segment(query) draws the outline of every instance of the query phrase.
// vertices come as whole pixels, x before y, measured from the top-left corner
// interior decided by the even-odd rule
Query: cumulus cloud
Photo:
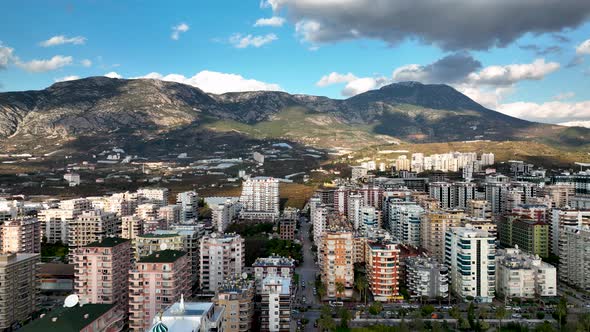
[[[590,55],[590,39],[587,40],[579,44],[576,48],[576,54],[581,55]]]
[[[92,61],[88,59],[84,59],[80,61],[81,65],[85,67],[89,67],[92,66]]]
[[[226,73],[204,70],[191,77],[185,77],[184,75],[174,74],[163,75],[159,73],[153,72],[137,78],[160,79],[158,80],[177,82],[197,87],[206,92],[218,94],[229,92],[260,91],[264,90],[269,91],[282,91],[282,89],[278,84],[262,82],[257,80],[244,78],[243,76],[236,74]]]
[[[229,40],[232,45],[237,48],[242,48],[253,47],[258,48],[262,46],[278,39],[278,37],[273,33],[268,34],[264,35],[254,36],[250,34],[244,36],[244,35],[238,33],[231,36]]]
[[[284,12],[294,21],[299,35],[306,41],[313,43],[326,43],[350,39],[364,38],[381,40],[393,45],[409,38],[437,45],[447,50],[474,49],[480,50],[506,46],[527,33],[553,33],[561,31],[565,28],[575,28],[587,20],[590,15],[590,1],[569,1],[565,6],[562,0],[526,0],[522,1],[504,0],[450,0],[446,1],[434,0],[410,1],[398,0],[268,0],[263,3],[263,7],[271,7],[275,13]]]
[[[256,27],[270,26],[271,27],[280,27],[285,23],[285,19],[281,17],[275,16],[274,16],[270,18],[261,18],[256,21],[254,25]]]
[[[55,70],[72,64],[74,59],[70,56],[55,55],[51,59],[39,60],[37,59],[26,62],[23,62],[17,58],[14,63],[21,68],[27,71],[32,72],[45,72]]]
[[[391,80],[385,77],[364,77],[362,78],[358,78],[347,83],[340,93],[344,96],[349,97],[371,90],[379,88],[391,82]]]
[[[588,121],[571,121],[559,123],[559,125],[571,127],[581,127],[590,128],[590,120]]]
[[[350,72],[346,74],[342,74],[335,72],[330,73],[330,74],[322,76],[320,80],[316,82],[316,86],[323,87],[328,86],[334,84],[343,83],[347,83],[355,80],[358,79],[358,78]]]
[[[0,69],[5,69],[8,65],[10,63],[14,60],[14,49],[9,47],[3,46],[1,42],[0,43]]]
[[[46,40],[41,42],[40,45],[44,47],[48,47],[66,44],[80,45],[85,43],[86,42],[86,38],[81,36],[69,37],[69,38],[63,35],[58,35],[50,38]]]
[[[171,37],[173,40],[177,40],[180,38],[180,34],[188,31],[191,28],[185,23],[181,23],[173,27],[172,28],[172,32]]]
[[[74,75],[69,75],[71,76],[67,76],[55,79],[55,82],[62,82],[67,81],[76,80],[80,79],[80,76]]]
[[[393,72],[393,79],[397,81],[419,81],[423,83],[453,83],[463,80],[471,73],[481,68],[482,64],[467,53],[461,52],[446,56],[438,60],[431,64],[423,66],[414,64],[401,67],[397,69]]]
[[[501,104],[497,110],[508,115],[529,120],[550,123],[559,123],[575,121],[587,121],[590,117],[590,101],[586,101],[569,103],[560,101],[552,101],[550,102],[542,103],[520,102]]]
[[[553,100],[560,101],[570,99],[574,97],[575,95],[575,93],[573,92],[565,92],[557,95],[552,98]]]
[[[476,84],[491,85],[510,85],[523,80],[541,80],[547,75],[559,69],[561,64],[554,62],[547,63],[544,59],[536,59],[533,63],[525,64],[515,64],[503,66],[489,66],[476,73],[472,73],[468,76],[468,80]]]
[[[103,76],[111,78],[115,78],[119,79],[122,78],[122,75],[121,75],[116,72],[112,71],[110,72],[103,75]]]

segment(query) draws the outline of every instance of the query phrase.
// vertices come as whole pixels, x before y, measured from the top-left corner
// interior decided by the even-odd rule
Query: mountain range
[[[43,90],[0,93],[0,153],[46,153],[61,149],[84,153],[110,146],[118,146],[132,150],[169,152],[176,149],[185,151],[189,148],[196,151],[211,149],[220,144],[271,139],[280,139],[322,148],[344,147],[353,149],[386,143],[404,142],[419,143],[475,140],[514,141],[534,141],[562,147],[580,147],[590,143],[590,129],[536,123],[514,118],[486,108],[449,86],[440,84],[430,85],[413,82],[395,83],[342,100],[274,91],[236,92],[217,95],[207,93],[195,87],[179,83],[148,79],[119,79],[103,77],[90,77],[77,80],[56,83]]]

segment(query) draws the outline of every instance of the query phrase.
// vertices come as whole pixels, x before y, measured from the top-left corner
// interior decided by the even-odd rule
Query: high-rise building
[[[160,312],[164,311],[174,303],[180,300],[181,296],[190,297],[191,293],[190,261],[185,252],[173,250],[163,250],[144,257],[135,263],[134,267],[129,273],[129,327],[132,332],[143,332],[151,326],[152,319]]]
[[[488,219],[492,217],[491,204],[486,200],[474,200],[469,201],[467,205],[466,212],[470,216],[476,218],[483,218]]]
[[[361,209],[363,206],[363,196],[359,193],[350,193],[348,200],[348,212],[347,210],[348,221],[353,225],[355,230],[359,228],[361,221]]]
[[[575,194],[575,188],[574,184],[570,183],[563,183],[557,184],[547,185],[539,189],[537,194],[541,197],[549,197],[553,204],[552,208],[557,208],[562,209],[570,206],[570,200]]]
[[[226,331],[223,327],[223,318],[226,312],[224,307],[215,305],[211,302],[185,302],[182,294],[180,300],[174,303],[154,317],[152,321],[153,325],[145,331],[152,332],[181,331]]]
[[[487,232],[476,229],[470,226],[464,227],[452,227],[446,232],[445,247],[445,263],[449,269],[449,274],[451,281],[451,288],[455,294],[466,301],[470,296],[480,302],[490,302],[494,299],[495,283],[495,238],[490,236]]]
[[[200,242],[200,272],[199,276],[200,288],[205,291],[214,292],[224,281],[237,276],[240,276],[244,270],[245,257],[244,240],[239,234],[222,234],[214,233],[210,235],[203,237]]]
[[[41,253],[41,231],[40,224],[37,218],[18,218],[6,222],[0,226],[0,242],[2,252],[7,253]]]
[[[164,206],[168,204],[169,194],[169,190],[166,188],[141,188],[137,190],[137,195],[139,199],[145,201],[149,203],[154,203],[160,207]]]
[[[467,226],[468,224],[472,226],[476,229],[482,230],[488,232],[488,234],[498,239],[498,235],[497,224],[491,219],[479,218],[465,217],[467,218],[463,219],[460,226],[463,227]]]
[[[293,278],[294,274],[295,266],[295,259],[279,256],[271,256],[262,258],[260,257],[256,259],[252,266],[254,271],[254,277],[257,291],[260,292],[262,288],[262,282],[266,277],[271,276],[277,276],[287,278]]]
[[[246,332],[252,330],[252,323],[254,311],[254,287],[251,281],[240,278],[234,278],[226,281],[218,287],[213,302],[217,305],[225,308],[223,321],[224,323],[224,332]]]
[[[262,309],[260,321],[260,330],[266,332],[286,332],[290,331],[291,310],[291,279],[275,276],[267,276],[262,283],[262,296],[261,305]]]
[[[583,195],[590,194],[590,171],[586,170],[587,171],[581,171],[577,173],[573,174],[566,173],[554,176],[552,180],[554,184],[566,184],[573,185],[575,190],[575,194],[581,194]]]
[[[429,184],[429,193],[430,197],[435,199],[440,202],[440,207],[444,209],[448,209],[453,207],[455,199],[453,189],[451,183],[445,182],[433,182]]]
[[[139,216],[133,215],[125,216],[121,217],[121,237],[127,239],[133,240],[144,233],[143,230],[143,220],[138,217]]]
[[[452,185],[454,199],[452,208],[466,209],[470,201],[476,198],[476,184],[471,182],[454,182]]]
[[[351,166],[351,181],[355,182],[365,178],[366,177],[368,173],[368,169],[366,167],[360,166]]]
[[[558,275],[560,280],[568,284],[585,291],[590,291],[590,227],[586,225],[566,226],[560,230],[559,249],[558,253],[560,258],[559,263]]]
[[[75,293],[79,296],[83,303],[106,304],[114,304],[123,312],[128,312],[129,296],[128,288],[129,284],[129,271],[131,268],[131,242],[126,239],[109,237],[97,242],[91,243],[85,246],[76,248],[73,262],[75,266]]]
[[[561,232],[564,228],[570,226],[575,227],[590,226],[590,210],[560,210],[554,209],[552,212],[552,217],[550,227],[551,240],[550,245],[551,252],[557,256],[559,253],[559,244]]]
[[[504,212],[508,209],[505,206],[507,202],[506,198],[510,188],[510,184],[503,181],[504,177],[494,177],[489,180],[487,178],[484,184],[485,192],[485,198],[490,204],[492,214],[496,215]]]
[[[75,248],[87,245],[91,243],[99,241],[106,237],[113,236],[120,236],[121,219],[114,213],[110,212],[105,212],[101,210],[91,210],[83,212],[70,222],[68,230],[68,244],[70,248],[70,253],[74,252]]]
[[[328,298],[352,298],[354,278],[354,273],[353,258],[354,254],[353,235],[351,231],[334,229],[326,231],[322,238],[322,248],[321,252],[323,257],[321,261],[321,279],[326,288],[326,294]],[[339,288],[342,286],[343,291]]]
[[[547,263],[543,262],[539,256],[523,252],[516,245],[516,248],[509,248],[497,251],[496,260],[496,291],[500,298],[534,298],[538,296],[557,296],[557,272],[555,267]]]
[[[334,214],[334,209],[320,203],[313,205],[315,202],[310,203],[311,207],[311,211],[310,215],[313,226],[313,237],[315,245],[319,248],[321,248],[321,241],[324,234],[327,229],[330,216]]]
[[[360,222],[358,230],[361,234],[365,234],[369,231],[373,229],[377,229],[381,227],[381,217],[382,219],[381,211],[376,209],[375,207],[369,206],[363,206],[360,211]]]
[[[445,233],[452,227],[456,227],[460,226],[462,221],[465,217],[463,210],[437,210],[435,211],[428,211],[423,214],[422,221],[420,229],[421,233],[420,238],[421,246],[429,252],[432,257],[442,262],[445,254]]]
[[[388,204],[389,209],[388,216],[389,216],[388,227],[392,235],[402,243],[416,246],[420,246],[420,236],[421,218],[424,213],[424,209],[415,203],[411,202],[403,201],[399,199],[392,199]]]
[[[0,254],[0,330],[7,331],[11,329],[15,323],[19,323],[30,318],[30,315],[37,310],[37,271],[40,258],[40,254],[30,253],[10,253],[6,254]]]
[[[66,200],[59,202],[59,208],[52,208],[39,211],[38,218],[41,224],[42,235],[48,243],[55,243],[60,242],[67,245],[68,243],[68,231],[70,223],[74,221],[82,212],[93,209],[91,201],[84,198],[78,199]]]
[[[420,299],[426,297],[431,299],[440,298],[445,298],[449,295],[448,274],[448,268],[444,265],[430,257],[424,256],[414,256],[405,259],[406,278],[406,286],[408,291],[412,297]]]
[[[370,290],[375,300],[380,301],[387,301],[399,299],[399,250],[396,243],[390,242],[369,242],[367,252],[367,277]]]
[[[177,224],[181,222],[181,205],[167,205],[159,208],[157,212],[157,219],[161,220],[167,229],[170,225]]]
[[[239,203],[231,198],[227,198],[225,201],[211,205],[212,215],[212,223],[215,228],[217,232],[222,233],[226,230],[229,225],[236,217],[238,213],[239,209]]]
[[[253,177],[255,178],[250,178],[243,182],[242,191],[239,202],[242,204],[243,209],[240,213],[240,217],[248,219],[268,219],[275,220],[279,215],[279,180],[271,177]]]
[[[186,223],[190,221],[194,221],[198,219],[198,209],[199,197],[197,193],[193,191],[189,191],[185,192],[177,193],[177,205],[179,205],[181,209],[180,218],[180,223]]]
[[[524,218],[513,215],[509,215],[500,219],[498,224],[499,232],[499,240],[503,247],[510,247],[517,246],[527,253],[544,257],[548,257],[549,253],[549,237],[550,239],[549,226],[547,223]]]

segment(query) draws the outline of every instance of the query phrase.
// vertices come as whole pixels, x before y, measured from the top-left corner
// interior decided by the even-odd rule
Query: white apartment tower
[[[271,177],[255,177],[245,180],[242,186],[242,192],[239,201],[242,205],[243,209],[241,213],[242,217],[256,219],[276,219],[279,215],[279,180]]]
[[[521,251],[516,245],[516,248],[510,248],[498,250],[496,258],[496,291],[500,298],[534,298],[538,296],[544,297],[557,295],[557,271],[555,267],[542,261],[540,257]]]
[[[193,191],[188,191],[186,192],[182,192],[177,195],[177,205],[179,205],[181,210],[180,217],[180,223],[186,223],[190,221],[196,221],[198,218],[198,209],[199,197],[197,193]]]
[[[204,291],[215,292],[218,287],[231,277],[240,277],[244,269],[244,240],[239,234],[222,234],[214,233],[202,238],[200,244],[200,279],[199,277],[200,286]]]
[[[392,235],[403,244],[409,244],[415,246],[420,246],[420,235],[421,219],[425,209],[413,202],[402,201],[401,199],[392,199],[388,205],[389,210],[388,213],[389,218],[387,226]]]

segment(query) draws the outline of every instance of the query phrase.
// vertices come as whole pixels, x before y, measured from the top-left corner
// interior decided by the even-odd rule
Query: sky
[[[406,81],[450,85],[487,107],[516,117],[540,122],[590,126],[590,1],[584,0],[306,0],[127,1],[119,0],[3,0],[0,4],[0,92],[43,89],[56,82],[94,76],[107,76],[115,78],[152,78],[186,83],[212,93],[235,91],[270,90],[345,98],[395,82]]]

